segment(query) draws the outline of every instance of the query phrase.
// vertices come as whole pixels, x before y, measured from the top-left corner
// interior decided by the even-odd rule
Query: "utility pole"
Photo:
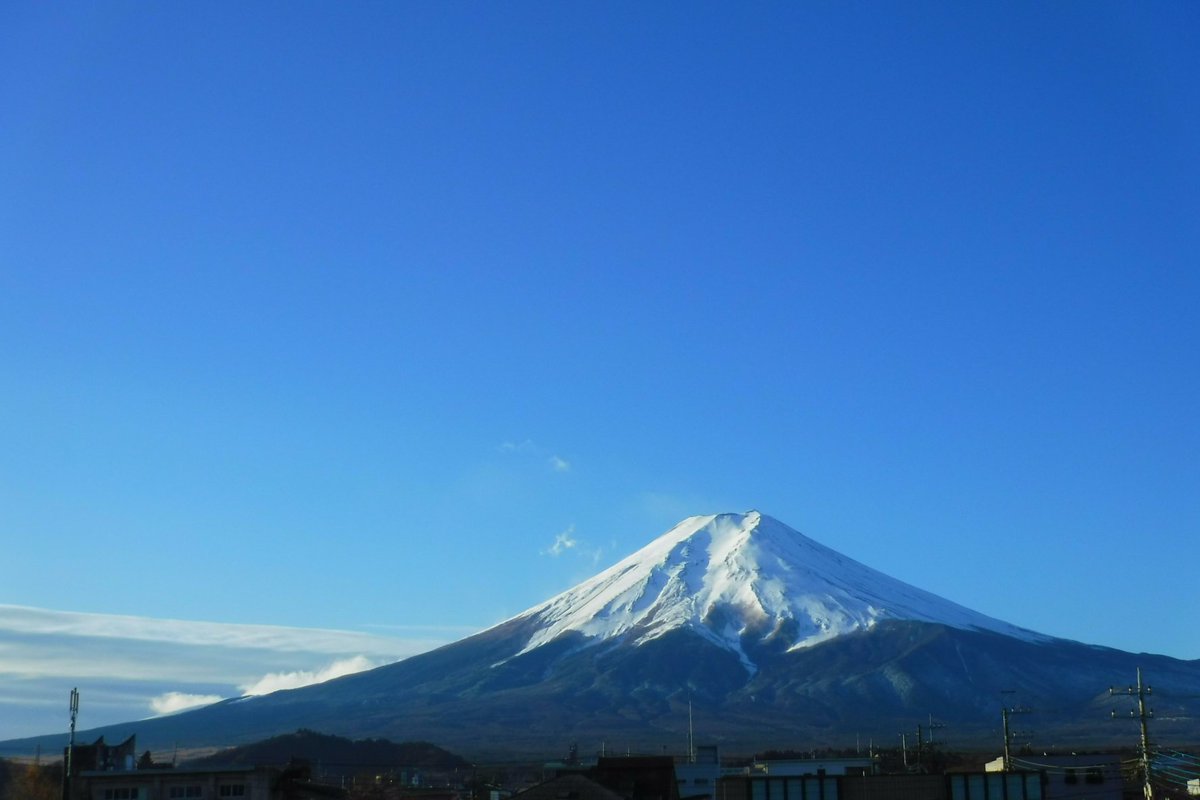
[[[939,763],[935,756],[936,748],[945,743],[935,740],[935,731],[940,730],[946,726],[942,723],[935,723],[932,714],[929,714],[928,726],[926,730],[927,735],[925,742],[925,756],[929,761],[928,772],[936,772],[939,768]]]
[[[943,744],[943,743],[935,741],[934,735],[934,731],[941,729],[946,727],[944,723],[935,723],[931,714],[930,713],[928,726],[929,736],[927,742],[931,747],[938,744]]]
[[[70,717],[69,737],[64,766],[62,793],[62,800],[70,800],[70,785],[72,774],[73,751],[77,716],[79,705],[79,693],[77,688],[72,688],[70,695],[69,711]]]
[[[1011,746],[1014,735],[1010,727],[1010,716],[1015,715],[1026,714],[1030,712],[1029,708],[1019,707],[1001,707],[1004,743],[1003,744],[1003,756],[1004,772],[1012,771]]]
[[[692,703],[689,691],[688,706],[689,715],[688,722],[688,763],[695,763],[696,755],[693,724]]]
[[[1136,712],[1131,711],[1129,716],[1136,716],[1140,724],[1140,734],[1141,766],[1143,774],[1143,790],[1146,800],[1153,800],[1153,789],[1151,779],[1151,762],[1150,743],[1148,731],[1148,720],[1153,717],[1153,709],[1147,709],[1145,698],[1153,693],[1151,687],[1143,683],[1141,669],[1137,667],[1137,685],[1123,690],[1118,690],[1110,686],[1110,696],[1120,695],[1137,696],[1138,708]],[[1115,709],[1112,713],[1113,718],[1117,717]]]

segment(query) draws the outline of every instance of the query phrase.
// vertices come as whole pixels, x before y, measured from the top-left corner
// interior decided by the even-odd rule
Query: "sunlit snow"
[[[986,630],[1033,641],[1047,638],[971,610],[890,577],[827,548],[771,518],[754,512],[688,518],[641,550],[586,581],[517,617],[537,622],[538,628],[520,653],[528,652],[571,631],[582,633],[594,643],[626,635],[637,645],[684,627],[736,653],[750,672],[756,669],[742,648],[746,638],[764,640],[782,636],[789,650],[808,647],[850,632],[869,629],[882,620],[909,620],[940,623],[957,628]]]

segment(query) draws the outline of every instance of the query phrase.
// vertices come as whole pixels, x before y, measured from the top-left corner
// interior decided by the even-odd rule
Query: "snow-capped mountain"
[[[1045,743],[1121,743],[1137,732],[1095,722],[1109,719],[1108,686],[1128,684],[1139,666],[1156,687],[1156,736],[1194,740],[1200,733],[1199,662],[1123,652],[1040,635],[969,610],[854,561],[757,512],[689,518],[626,559],[548,601],[476,635],[394,664],[296,690],[232,700],[171,716],[80,732],[84,740],[103,734],[113,742],[136,732],[140,747],[231,745],[305,728],[345,736],[427,740],[473,755],[554,753],[573,741],[585,749],[605,741],[654,750],[682,743],[691,716],[701,738],[743,752],[772,747],[845,746],[855,734],[885,741],[932,715],[951,727],[956,745],[994,743],[1002,690],[1024,706],[1055,709],[1053,718],[1033,719]],[[27,748],[61,746],[61,736],[24,741]]]
[[[1046,637],[976,612],[895,579],[829,549],[772,518],[753,510],[747,513],[689,517],[639,551],[593,577],[515,618],[535,622],[537,628],[520,653],[531,651],[571,631],[583,634],[592,645],[616,637],[627,637],[636,646],[683,627],[735,653],[751,672],[757,668],[743,650],[745,638],[782,642],[789,651],[809,647],[848,633],[872,629],[882,619],[938,623],[961,629],[989,631],[1029,641],[1044,641]]]

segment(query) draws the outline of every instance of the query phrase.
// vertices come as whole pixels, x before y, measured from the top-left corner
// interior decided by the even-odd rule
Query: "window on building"
[[[139,789],[136,787],[118,787],[114,788],[108,788],[104,790],[104,800],[138,800],[139,796]]]
[[[1078,784],[1078,777],[1075,768],[1066,768],[1065,771],[1064,782],[1067,784]]]
[[[1085,783],[1092,784],[1100,784],[1104,782],[1103,771],[1101,767],[1090,767],[1086,769],[1085,778]]]
[[[218,793],[221,798],[245,797],[245,784],[224,784],[219,787]]]

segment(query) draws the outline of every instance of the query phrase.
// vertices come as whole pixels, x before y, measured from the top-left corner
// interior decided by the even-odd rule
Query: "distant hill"
[[[185,762],[188,767],[274,765],[283,765],[294,759],[302,759],[334,771],[346,773],[411,769],[444,771],[467,767],[470,763],[459,756],[428,742],[421,741],[396,743],[385,739],[351,739],[302,729],[295,732],[240,746],[222,750],[209,756]]]

